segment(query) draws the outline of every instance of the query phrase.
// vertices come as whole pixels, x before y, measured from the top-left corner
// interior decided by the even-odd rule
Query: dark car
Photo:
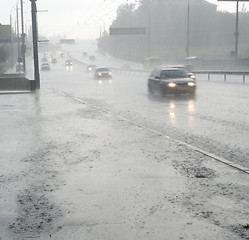
[[[87,68],[87,72],[90,72],[88,73],[95,71],[96,67],[96,65],[88,65]]]
[[[66,66],[72,66],[73,64],[72,60],[66,60],[65,63]]]
[[[99,67],[101,68],[96,68],[94,76],[95,76],[95,79],[111,79],[112,77],[112,73],[110,69],[106,67]]]
[[[154,69],[151,73],[148,80],[148,91],[151,95],[154,92],[159,92],[161,96],[165,96],[167,94],[174,94],[187,93],[191,95],[195,95],[196,84],[195,80],[190,78],[185,70],[177,68],[157,68],[159,69]]]
[[[57,60],[54,56],[51,60],[52,63],[57,63]]]

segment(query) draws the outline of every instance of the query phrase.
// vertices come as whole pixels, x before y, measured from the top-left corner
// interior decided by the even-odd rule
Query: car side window
[[[161,71],[159,70],[157,70],[155,74],[155,78],[156,77],[160,79]]]

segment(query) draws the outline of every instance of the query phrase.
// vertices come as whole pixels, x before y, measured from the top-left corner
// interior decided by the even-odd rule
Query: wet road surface
[[[244,166],[248,168],[248,123],[246,101],[249,95],[248,85],[199,81],[196,98],[170,96],[162,99],[158,96],[147,95],[146,77],[114,74],[112,81],[97,81],[85,71],[85,67],[76,63],[70,69],[64,66],[64,59],[60,59],[57,64],[51,66],[51,72],[41,72],[41,90],[38,94],[18,95],[0,95],[1,145],[2,167],[0,171],[0,191],[1,201],[0,230],[2,239],[99,239],[146,239],[150,240],[159,239],[248,239],[248,198],[249,190],[248,175],[221,163],[174,140],[179,140]]]
[[[113,79],[98,81],[93,79],[93,75],[86,73],[84,65],[75,65],[71,68],[65,68],[58,71],[55,69],[50,73],[45,73],[47,79],[43,86],[50,86],[63,92],[88,102],[109,111],[114,114],[123,116],[147,128],[155,130],[165,135],[187,143],[247,168],[249,168],[249,163],[248,159],[249,151],[248,143],[249,135],[249,123],[247,102],[249,98],[249,85],[240,82],[234,83],[226,83],[218,81],[209,82],[205,81],[203,76],[198,76],[198,85],[196,97],[193,99],[186,95],[178,96],[169,96],[163,99],[156,95],[150,96],[147,92],[147,76],[134,76],[131,74],[114,74]],[[65,80],[65,76],[71,80]],[[55,66],[59,68],[62,66]]]

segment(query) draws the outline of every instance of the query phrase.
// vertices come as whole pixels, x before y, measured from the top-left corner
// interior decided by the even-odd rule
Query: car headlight
[[[194,75],[190,75],[190,78],[195,80],[196,78],[196,76]]]
[[[93,68],[88,68],[89,71],[93,70],[91,69]]]
[[[167,85],[170,87],[175,87],[176,85],[176,84],[172,82]]]
[[[109,71],[109,75],[112,75],[111,71],[110,73]]]
[[[195,83],[193,82],[188,82],[188,86],[195,86]]]
[[[97,74],[100,76],[103,74],[99,73]]]

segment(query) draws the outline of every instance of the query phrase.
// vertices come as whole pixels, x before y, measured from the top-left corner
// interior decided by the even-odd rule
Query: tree
[[[188,1],[184,0],[140,0],[138,6],[127,4],[120,6],[117,12],[117,16],[110,27],[146,27],[146,35],[135,36],[137,35],[107,36],[99,39],[99,46],[102,46],[101,42],[105,41],[105,50],[111,54],[121,58],[125,58],[142,59],[148,55],[149,49],[151,56],[160,57],[165,60],[172,59],[186,58],[187,34],[187,11]],[[190,13],[189,17],[190,27],[190,55],[198,56],[205,58],[210,57],[214,58],[225,57],[229,57],[230,51],[233,49],[235,16],[231,13],[218,12],[216,5],[210,3],[204,0],[189,0]],[[249,21],[249,13],[241,13],[240,32],[240,50],[249,53],[249,48],[248,44],[249,34],[247,30],[247,24]]]

